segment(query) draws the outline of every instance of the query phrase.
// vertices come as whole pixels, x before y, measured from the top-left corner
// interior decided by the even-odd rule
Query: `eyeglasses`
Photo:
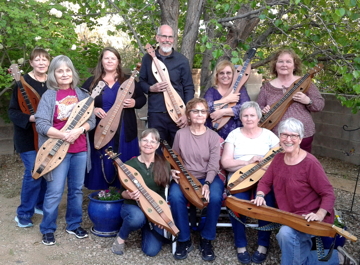
[[[145,139],[141,139],[141,142],[144,144],[148,144],[155,145],[159,142],[158,141]]]
[[[294,135],[292,135],[284,133],[280,133],[280,138],[285,139],[287,139],[289,136],[291,140],[295,140],[299,138],[299,135],[298,134]]]
[[[219,72],[218,75],[221,76],[227,75],[230,76],[232,75],[232,72]]]
[[[199,113],[203,114],[207,114],[209,112],[207,110],[203,109],[202,110],[198,109],[194,109],[189,111],[192,112],[194,114],[201,114]]]
[[[163,39],[167,39],[172,40],[174,39],[174,36],[172,36],[162,35],[158,34],[159,37]]]

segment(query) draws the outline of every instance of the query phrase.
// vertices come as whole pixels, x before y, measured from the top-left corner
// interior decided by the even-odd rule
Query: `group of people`
[[[39,228],[43,235],[42,242],[46,245],[54,245],[58,207],[67,182],[66,232],[82,239],[89,235],[82,227],[82,186],[95,190],[116,186],[120,189],[125,202],[121,210],[123,223],[111,249],[116,255],[124,254],[126,241],[131,232],[141,229],[143,253],[153,257],[162,249],[161,226],[151,225],[137,203],[141,195],[139,190],[130,192],[121,186],[115,169],[110,160],[104,158],[105,149],[111,145],[125,163],[136,169],[142,176],[146,185],[165,199],[165,189],[168,185],[168,199],[175,224],[179,229],[174,259],[186,259],[189,252],[194,249],[188,217],[188,202],[179,185],[179,172],[170,168],[159,148],[161,139],[165,139],[182,158],[186,169],[202,183],[202,193],[209,203],[207,207],[205,223],[200,232],[200,248],[202,260],[209,261],[216,259],[211,241],[216,238],[216,226],[223,201],[224,182],[219,176],[220,168],[226,169],[229,179],[234,172],[247,165],[261,161],[269,150],[280,145],[285,150],[276,156],[257,186],[245,192],[234,194],[239,198],[253,201],[257,205],[277,206],[281,210],[302,215],[309,221],[324,221],[332,224],[334,217],[333,207],[335,199],[333,189],[320,164],[310,152],[315,128],[310,112],[323,110],[324,101],[315,85],[311,84],[308,93],[297,92],[293,96],[293,103],[286,112],[281,123],[271,131],[260,127],[259,122],[263,114],[269,111],[272,104],[280,99],[287,89],[301,75],[301,61],[293,51],[285,49],[278,52],[271,61],[271,72],[277,77],[263,85],[256,103],[250,99],[244,86],[239,93],[226,95],[235,74],[235,66],[227,60],[219,62],[213,72],[213,86],[206,91],[205,98],[194,98],[194,86],[188,59],[173,49],[175,34],[170,26],[162,24],[155,35],[159,46],[155,52],[156,57],[166,65],[171,83],[186,105],[186,112],[179,120],[173,121],[167,112],[164,100],[164,92],[168,87],[168,82],[157,82],[151,69],[152,59],[148,53],[143,58],[139,78],[131,98],[124,100],[121,121],[113,139],[105,146],[97,150],[94,146],[94,129],[113,106],[119,89],[127,78],[122,70],[120,53],[110,46],[102,51],[92,76],[79,88],[79,78],[71,60],[62,54],[50,61],[50,55],[41,48],[34,49],[30,57],[31,70],[23,79],[40,94],[41,98],[35,115],[23,113],[19,105],[18,88],[14,89],[9,109],[9,115],[14,124],[14,140],[16,151],[20,153],[25,169],[21,194],[21,201],[15,220],[19,227],[33,227],[31,219],[34,213],[44,214]],[[317,264],[317,258],[311,250],[311,236],[283,225],[276,237],[282,252],[281,264]],[[49,138],[60,139],[71,144],[61,164],[41,178],[34,180],[32,175],[36,154],[32,125],[35,121],[40,146]],[[255,263],[260,264],[266,260],[270,243],[270,231],[258,231],[258,249],[251,255],[248,251],[244,225],[230,216],[234,233],[234,239],[238,260],[244,264]],[[90,117],[81,127],[69,130],[63,130],[73,108],[91,92],[100,80],[106,83],[101,95],[95,98],[94,110]],[[148,129],[144,130],[138,140],[135,110],[143,107],[148,100]],[[347,260],[357,264],[342,248],[334,252],[329,261],[321,264],[346,264]],[[230,116],[230,120],[218,131],[212,130],[212,123],[225,116]],[[219,104],[236,103],[232,108],[218,108]],[[222,156],[221,143],[225,140]],[[258,221],[262,226],[268,222]]]

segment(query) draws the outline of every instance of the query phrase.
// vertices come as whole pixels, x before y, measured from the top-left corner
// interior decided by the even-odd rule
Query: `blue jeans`
[[[231,221],[234,234],[235,245],[237,248],[246,247],[247,245],[247,241],[245,229],[245,226],[230,216]],[[271,231],[262,231],[258,230],[258,244],[265,247],[269,247],[270,241]],[[232,195],[237,198],[246,200],[250,200],[252,195],[253,189],[240,193],[234,194]],[[274,207],[275,205],[275,197],[273,191],[272,191],[266,195],[265,198],[267,206]],[[258,222],[260,227],[270,223],[266,221],[260,220]],[[241,215],[240,219],[245,223],[246,221],[246,216]]]
[[[311,251],[312,246],[311,235],[300,232],[294,229],[284,225],[280,229],[279,233],[276,236],[278,242],[282,253],[281,260],[281,265],[316,265],[314,264],[323,265],[338,265],[339,263],[338,254],[337,250],[334,250],[330,259],[326,262],[318,261],[317,253],[316,250]]]
[[[21,193],[21,200],[20,205],[17,209],[17,216],[22,219],[28,220],[30,222],[30,218],[33,216],[35,207],[39,209],[43,209],[43,204],[46,188],[46,181],[44,178],[34,179],[32,177],[32,172],[35,162],[36,154],[36,150],[20,153],[20,156],[23,162],[25,168],[23,177]]]
[[[121,216],[123,219],[123,223],[120,229],[118,236],[123,239],[127,240],[131,232],[141,229],[142,241],[141,247],[144,253],[149,256],[155,256],[159,253],[161,249],[163,244],[162,240],[160,240],[163,234],[163,230],[153,224],[152,225],[155,231],[151,231],[147,218],[141,209],[136,205],[127,204],[123,204],[121,210]],[[158,232],[158,237],[153,234]]]
[[[40,225],[40,230],[42,234],[50,233],[54,233],[57,227],[56,222],[58,214],[58,209],[64,190],[66,179],[68,188],[67,199],[66,221],[67,225],[66,230],[74,230],[79,227],[82,220],[82,206],[83,194],[82,190],[86,168],[87,152],[81,152],[79,153],[67,153],[61,164],[49,173],[53,175],[53,181],[48,181],[43,208],[44,216],[41,224]]]
[[[190,240],[190,230],[188,212],[188,201],[183,194],[181,190],[179,185],[173,181],[170,186],[169,191],[169,200],[171,207],[171,211],[174,219],[175,225],[179,228],[180,232],[178,236],[178,242],[184,242]],[[210,201],[207,207],[207,213],[205,222],[204,227],[200,233],[202,238],[209,240],[214,240],[216,236],[216,227],[220,213],[223,198],[224,184],[217,175],[214,180],[210,186]],[[198,179],[203,185],[206,179]]]

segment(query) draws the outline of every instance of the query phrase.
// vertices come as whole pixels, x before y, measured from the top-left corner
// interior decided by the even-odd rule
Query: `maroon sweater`
[[[306,157],[297,165],[286,165],[284,161],[284,153],[278,153],[275,157],[264,175],[260,181],[257,190],[267,194],[270,190],[273,187],[277,203],[279,209],[292,213],[302,215],[312,212],[316,213],[320,207],[328,212],[323,221],[332,224],[334,220],[334,210],[333,210],[335,199],[333,188],[328,179],[321,164],[312,154],[308,153]]]

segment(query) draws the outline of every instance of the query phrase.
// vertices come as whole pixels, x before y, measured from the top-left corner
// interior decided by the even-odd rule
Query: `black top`
[[[19,105],[18,98],[18,89],[17,82],[14,87],[8,111],[9,118],[13,122],[14,126],[14,144],[15,150],[19,153],[21,153],[35,150],[34,141],[34,133],[33,129],[32,124],[29,120],[30,115],[22,112]],[[43,93],[47,90],[46,83],[35,80],[27,74],[24,74],[24,79],[41,97]]]
[[[145,105],[147,100],[138,83],[138,82],[135,81],[135,87],[134,92],[132,97],[135,101],[135,105],[134,108],[128,108],[124,108],[122,111],[122,117],[124,120],[125,128],[125,139],[126,143],[131,141],[137,137],[137,120],[136,116],[135,111],[134,109],[140,109]],[[98,107],[102,108],[102,94],[101,94],[95,98],[94,103],[94,107]],[[90,91],[90,86],[95,76],[91,76],[93,77],[88,78],[82,86],[84,88],[89,91]],[[96,117],[97,121],[100,118]],[[119,128],[120,130],[120,125]]]
[[[183,100],[185,104],[194,97],[194,93],[195,93],[191,70],[190,68],[188,59],[180,53],[173,50],[171,54],[167,56],[161,56],[158,50],[159,49],[155,50],[155,54],[158,59],[164,63],[168,71],[171,83],[174,88]],[[142,65],[140,71],[139,78],[139,82],[142,89],[145,94],[148,94],[148,112],[168,112],[165,105],[164,96],[162,92],[159,93],[149,92],[149,87],[157,82],[152,72],[152,67],[151,67],[153,59],[149,54],[145,54],[142,60]]]

